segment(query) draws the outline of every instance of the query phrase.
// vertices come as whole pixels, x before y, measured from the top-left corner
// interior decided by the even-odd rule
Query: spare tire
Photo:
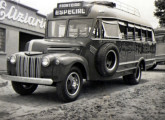
[[[111,43],[107,43],[103,45],[102,45],[98,51],[97,55],[96,56],[96,65],[97,71],[101,74],[99,75],[106,76],[112,76],[116,71],[119,65],[119,51],[116,45],[115,45]]]

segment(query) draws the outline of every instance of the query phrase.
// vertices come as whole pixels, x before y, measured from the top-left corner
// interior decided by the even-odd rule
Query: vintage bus
[[[155,63],[155,54],[156,44],[152,27],[148,22],[140,17],[135,10],[125,11],[129,9],[122,9],[122,7],[118,7],[116,3],[103,1],[98,2],[78,2],[58,3],[57,6],[47,18],[47,23],[45,39],[39,40],[32,40],[26,44],[25,51],[13,54],[7,60],[7,69],[8,75],[2,75],[2,79],[11,80],[13,88],[18,94],[23,95],[32,94],[36,89],[38,85],[56,86],[58,95],[61,100],[68,102],[76,100],[80,93],[83,84],[83,80],[94,81],[104,81],[109,80],[123,76],[123,80],[128,84],[135,85],[139,83],[141,79],[141,71],[152,67]]]

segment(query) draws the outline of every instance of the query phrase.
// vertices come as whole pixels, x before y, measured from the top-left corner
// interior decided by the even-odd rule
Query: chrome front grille
[[[30,77],[36,78],[40,78],[41,76],[41,57],[21,56],[17,56],[16,68],[17,76]]]

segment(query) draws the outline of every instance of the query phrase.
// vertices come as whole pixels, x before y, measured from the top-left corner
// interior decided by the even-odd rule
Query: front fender
[[[74,65],[78,65],[78,64],[82,66],[83,66],[83,67],[85,70],[86,74],[86,78],[89,79],[89,69],[87,60],[83,57],[79,55],[72,53],[57,53],[53,55],[49,55],[46,57],[50,57],[53,64],[54,64],[53,67],[52,76],[54,77],[52,77],[54,81],[54,82],[58,82],[62,80],[66,79],[66,77],[68,74],[72,66],[73,67]],[[81,68],[80,69],[81,71]]]

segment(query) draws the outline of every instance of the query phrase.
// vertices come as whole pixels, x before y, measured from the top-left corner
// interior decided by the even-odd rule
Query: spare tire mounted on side
[[[96,58],[96,67],[97,69],[100,74],[100,75],[105,76],[109,76],[113,75],[116,71],[118,67],[119,63],[119,51],[116,45],[115,45],[111,43],[107,43],[103,45],[102,45],[98,51]]]

